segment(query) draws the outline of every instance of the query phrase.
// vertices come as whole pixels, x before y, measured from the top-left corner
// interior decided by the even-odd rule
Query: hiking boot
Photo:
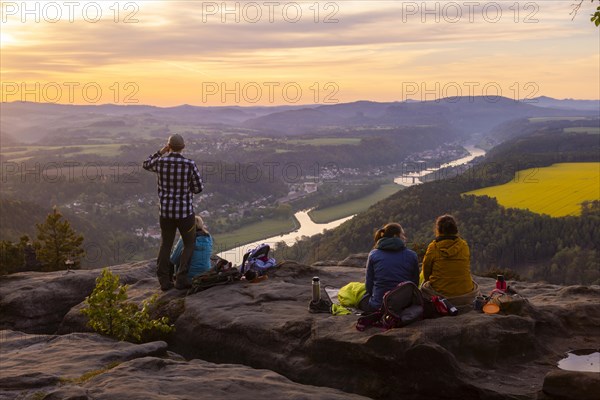
[[[185,290],[191,288],[192,286],[191,280],[186,276],[178,276],[176,280],[174,285],[177,290]]]
[[[331,313],[332,303],[328,300],[322,298],[317,302],[313,302],[312,300],[309,304],[309,312],[312,313]]]
[[[173,285],[172,281],[168,281],[162,282],[159,281],[160,285],[162,291],[165,292],[173,288],[174,285]]]

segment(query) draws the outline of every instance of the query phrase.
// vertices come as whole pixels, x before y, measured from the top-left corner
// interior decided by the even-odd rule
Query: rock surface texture
[[[298,384],[272,371],[255,369],[246,366],[226,364],[216,364],[200,360],[187,361],[170,356],[167,351],[167,343],[160,341],[147,343],[140,345],[116,341],[91,333],[77,333],[65,335],[37,335],[11,331],[1,331],[2,337],[1,357],[2,361],[2,374],[0,378],[0,399],[107,399],[189,399],[196,398],[229,399],[287,398],[296,399],[360,399],[365,397],[344,393],[338,390]]]
[[[308,313],[312,276],[319,276],[323,285],[340,287],[349,281],[364,281],[364,268],[357,268],[366,255],[357,255],[340,262],[323,262],[313,267],[286,261],[269,273],[269,279],[256,283],[241,282],[212,288],[189,296],[174,290],[160,295],[158,312],[171,318],[177,330],[165,339],[169,349],[191,361],[174,360],[164,355],[141,353],[126,360],[115,358],[120,364],[80,384],[56,387],[96,398],[120,398],[129,389],[136,396],[138,388],[167,394],[173,398],[193,398],[194,393],[203,393],[208,398],[242,398],[244,391],[280,398],[352,398],[351,394],[381,399],[560,399],[576,398],[557,388],[582,382],[598,382],[598,374],[564,373],[555,367],[566,351],[584,348],[597,348],[600,337],[599,286],[574,286],[566,287],[539,283],[509,282],[511,286],[528,299],[529,303],[519,315],[486,315],[470,311],[457,316],[420,321],[406,327],[385,331],[375,328],[360,332],[355,329],[357,315],[337,316]],[[31,333],[67,333],[89,331],[79,311],[100,270],[72,273],[20,273],[0,280],[0,328]],[[131,284],[130,297],[137,302],[159,291],[151,262],[114,266],[113,271]],[[24,364],[6,364],[2,355],[2,379],[42,373],[52,383],[52,373],[30,369]],[[494,285],[493,279],[476,277],[483,293],[488,293]],[[69,350],[54,352],[56,358],[69,362]],[[216,382],[220,374],[229,374],[229,384]],[[106,368],[106,358],[88,368]],[[55,341],[84,334],[53,336]],[[38,383],[18,389],[30,392]],[[109,340],[85,333],[96,340]],[[80,368],[80,377],[88,366]]]

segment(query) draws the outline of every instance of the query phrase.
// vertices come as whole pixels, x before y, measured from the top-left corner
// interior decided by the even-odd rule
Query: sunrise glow
[[[61,2],[14,2],[2,1],[1,58],[2,101],[20,100],[79,104],[100,103],[173,105],[262,105],[348,102],[358,100],[391,101],[432,99],[446,96],[499,94],[510,98],[523,99],[544,95],[559,98],[593,99],[598,97],[600,60],[598,30],[589,21],[590,6],[587,1],[572,22],[570,2],[483,2],[476,6],[460,2],[390,2],[386,1],[300,2],[189,2],[144,1],[128,2]],[[56,86],[65,88],[63,94],[56,93]]]

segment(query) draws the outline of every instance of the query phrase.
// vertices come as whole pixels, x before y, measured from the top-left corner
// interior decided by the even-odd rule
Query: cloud
[[[387,1],[281,2],[276,6],[266,6],[267,2],[213,2],[139,1],[119,3],[119,23],[114,22],[113,2],[102,2],[104,19],[91,24],[78,15],[74,21],[23,23],[15,15],[2,25],[2,33],[11,39],[2,44],[2,76],[8,79],[38,79],[44,76],[70,78],[117,76],[122,73],[161,78],[178,70],[179,79],[196,79],[204,77],[250,79],[272,76],[276,79],[299,76],[334,76],[350,79],[370,71],[380,71],[382,82],[391,79],[395,73],[420,72],[426,80],[428,74],[439,74],[440,70],[463,70],[465,76],[484,64],[490,74],[503,74],[506,64],[535,65],[555,57],[559,60],[565,52],[553,43],[563,40],[572,42],[573,59],[581,59],[592,48],[598,48],[598,36],[588,18],[579,17],[573,23],[569,17],[570,6],[563,2],[482,2],[471,10],[462,2],[393,2]],[[127,15],[140,22],[125,23]]]

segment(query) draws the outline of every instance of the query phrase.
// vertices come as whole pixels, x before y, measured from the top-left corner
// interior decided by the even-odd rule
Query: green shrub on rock
[[[156,294],[149,299],[142,301],[141,308],[135,303],[127,302],[127,293],[128,285],[120,284],[118,275],[113,274],[108,268],[104,268],[96,280],[96,285],[93,291],[85,300],[86,306],[81,312],[89,318],[88,325],[98,333],[118,339],[138,342],[142,341],[142,334],[148,331],[158,331],[166,334],[172,331],[173,327],[166,316],[156,319],[151,318],[150,310],[158,298]]]

